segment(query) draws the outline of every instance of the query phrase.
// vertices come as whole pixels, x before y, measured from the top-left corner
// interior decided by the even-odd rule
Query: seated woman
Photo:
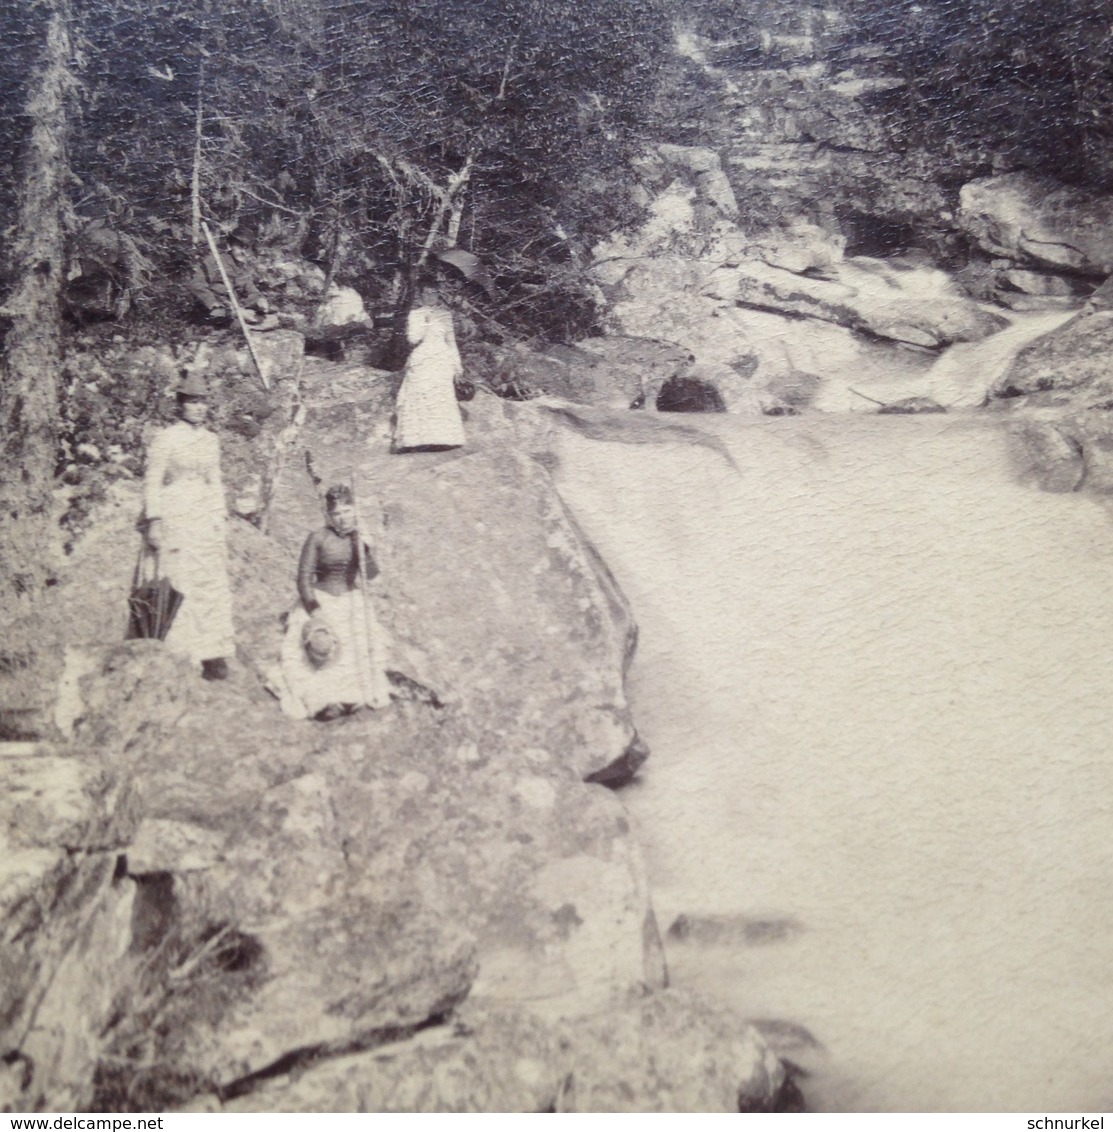
[[[290,613],[280,659],[284,686],[280,697],[284,712],[295,717],[329,720],[365,707],[378,709],[389,705],[390,697],[385,668],[385,639],[360,580],[367,581],[378,573],[367,546],[358,541],[354,502],[350,488],[337,484],[326,493],[327,526],[309,534],[303,547],[298,572],[299,605]]]

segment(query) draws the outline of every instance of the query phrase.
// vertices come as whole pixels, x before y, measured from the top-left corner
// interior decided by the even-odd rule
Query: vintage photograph
[[[216,0],[21,0],[0,12],[0,960],[0,1111],[11,1113],[613,1112],[1103,1112],[1113,1108],[1113,2],[1107,0]]]

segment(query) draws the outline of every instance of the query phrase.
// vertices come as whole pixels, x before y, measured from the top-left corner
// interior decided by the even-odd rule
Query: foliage
[[[1113,1],[1103,0],[979,0],[847,0],[854,41],[886,44],[907,84],[906,121],[915,139],[937,149],[952,145],[980,148],[998,167],[1031,167],[1067,180],[1108,187],[1113,181],[1113,161],[1106,155],[1113,132],[1113,73],[1109,54],[1113,43]]]
[[[203,931],[188,932],[175,920],[162,937],[138,957],[127,959],[135,968],[116,1000],[94,1076],[94,1112],[163,1111],[207,1091],[216,1091],[218,1085],[184,1065],[183,1044],[191,1027],[209,1028],[254,987],[261,949],[254,940],[224,925],[211,925]]]
[[[332,0],[324,5],[303,0],[74,0],[86,68],[81,117],[68,152],[76,182],[74,227],[97,219],[128,233],[166,275],[184,272],[192,255],[192,182],[196,171],[205,215],[226,230],[244,221],[271,241],[308,254],[330,270],[396,295],[400,277],[439,245],[459,243],[486,257],[512,286],[526,269],[566,268],[586,239],[633,215],[624,203],[624,162],[646,135],[657,67],[670,46],[666,0],[614,0],[603,8],[560,0],[514,0],[495,6],[469,0]],[[0,88],[16,90],[19,67],[0,66]]]

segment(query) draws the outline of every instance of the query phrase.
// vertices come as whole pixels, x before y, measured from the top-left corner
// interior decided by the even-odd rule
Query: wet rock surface
[[[736,300],[744,305],[828,321],[886,339],[934,350],[957,341],[974,341],[1006,326],[1005,319],[982,310],[957,290],[945,274],[933,269],[858,257],[827,268],[825,278],[816,278],[760,263],[742,263],[735,272]]]

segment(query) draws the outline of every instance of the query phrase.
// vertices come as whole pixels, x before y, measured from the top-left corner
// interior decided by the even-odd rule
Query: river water
[[[739,469],[708,448],[663,434],[661,444],[607,443],[569,434],[563,438],[558,482],[566,500],[613,570],[633,606],[642,636],[629,681],[635,717],[654,754],[625,797],[643,831],[661,927],[685,914],[697,930],[666,944],[673,983],[698,987],[755,1019],[776,1019],[807,1028],[818,1044],[791,1053],[811,1074],[802,1084],[811,1108],[828,1110],[1109,1110],[1113,1105],[1113,528],[1103,508],[1083,496],[1043,494],[1014,482],[1000,415],[961,411],[944,416],[685,417],[683,423],[726,444]]]

